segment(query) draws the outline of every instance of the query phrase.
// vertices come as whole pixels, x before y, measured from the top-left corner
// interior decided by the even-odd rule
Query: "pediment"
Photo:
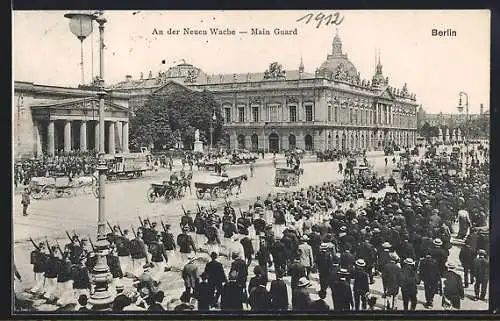
[[[162,96],[165,95],[167,96],[175,93],[184,92],[191,92],[196,91],[188,87],[183,84],[176,81],[170,80],[165,84],[154,91],[151,93],[154,95],[158,95]]]
[[[93,97],[91,98],[65,99],[59,99],[61,100],[54,99],[52,100],[34,101],[31,107],[33,109],[39,109],[44,110],[48,109],[53,110],[70,110],[93,111],[91,110],[99,111],[99,100]],[[129,112],[129,109],[125,107],[112,102],[106,99],[104,103],[105,107],[105,112]]]
[[[382,99],[391,100],[395,100],[395,98],[389,89],[389,87],[387,87],[381,91],[378,96],[378,98]]]

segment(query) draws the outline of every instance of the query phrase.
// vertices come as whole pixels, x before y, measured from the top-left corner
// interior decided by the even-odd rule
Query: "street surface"
[[[29,216],[23,218],[20,195],[15,195],[13,200],[14,248],[15,263],[23,278],[23,283],[16,283],[16,292],[20,293],[33,284],[33,274],[29,254],[32,249],[29,236],[36,242],[47,237],[51,243],[57,238],[61,246],[68,242],[64,231],[74,231],[82,236],[91,236],[95,241],[98,206],[97,199],[91,194],[81,194],[70,198],[66,198],[32,201],[28,211]],[[138,215],[142,218],[160,219],[171,224],[175,236],[179,233],[179,224],[183,205],[186,210],[190,209],[195,213],[197,204],[221,208],[225,205],[223,198],[212,202],[208,199],[198,200],[193,187],[193,194],[189,196],[189,190],[184,199],[167,202],[158,199],[155,203],[149,203],[146,197],[146,192],[152,183],[158,183],[169,178],[169,170],[159,169],[159,171],[148,173],[145,177],[106,184],[106,217],[111,224],[120,224],[122,229],[140,226]],[[247,208],[249,201],[253,203],[257,195],[265,196],[269,193],[275,193],[284,189],[274,187],[274,170],[269,154],[266,159],[258,161],[253,177],[250,177],[249,165],[228,166],[229,175],[247,173],[248,181],[242,183],[242,194],[228,197],[235,207]],[[329,181],[338,181],[342,178],[338,172],[338,162],[313,162],[304,158],[303,164],[304,174],[300,179],[300,185],[286,189],[291,191]],[[179,297],[184,288],[180,273],[175,269],[171,272],[166,272],[161,282],[167,298]],[[379,174],[387,177],[395,166],[392,162],[392,156],[388,156],[389,164],[386,168],[383,154],[379,152],[374,154],[368,154],[368,160]],[[465,289],[466,298],[462,302],[462,310],[488,310],[488,302],[470,300],[474,295],[473,285]],[[377,276],[374,284],[370,286],[371,294],[378,296],[377,307],[381,307],[384,301],[379,297],[383,293],[381,278]],[[464,275],[458,259],[459,247],[455,246],[450,251],[449,261],[456,264],[458,273]],[[423,310],[424,297],[423,284],[419,288],[417,310]],[[315,295],[319,289],[318,276],[313,274],[311,290]],[[440,297],[436,296],[433,310],[442,310]],[[193,182],[208,172],[194,170]],[[278,167],[285,167],[284,157],[278,155]],[[396,302],[396,308],[402,310],[402,299],[400,294]],[[55,310],[55,306],[42,305],[39,310]],[[328,290],[326,301],[333,308],[330,290]],[[225,265],[228,272],[229,264],[225,258],[220,257],[220,261]],[[276,278],[272,267],[269,276],[270,281]],[[249,269],[249,280],[253,275],[253,265]],[[289,284],[290,278],[285,276],[284,280]],[[199,260],[207,261],[206,257]],[[203,261],[200,268],[205,265]]]

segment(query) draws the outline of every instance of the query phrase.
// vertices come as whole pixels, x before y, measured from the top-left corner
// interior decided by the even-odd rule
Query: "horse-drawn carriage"
[[[278,168],[276,168],[275,173],[275,186],[277,187],[282,186],[287,187],[292,186],[296,186],[299,182],[300,175],[303,175],[304,169],[300,168],[300,169]]]
[[[241,150],[243,151],[235,152],[233,153],[230,160],[231,164],[248,164],[254,162],[258,159],[258,156],[255,154],[245,150]]]
[[[203,169],[207,171],[215,171],[217,163],[218,164],[222,167],[220,168],[223,169],[228,165],[230,164],[230,161],[224,158],[225,159],[211,160],[207,160],[201,159],[197,162],[197,166],[199,170]]]
[[[87,194],[92,193],[97,197],[98,189],[98,184],[97,177],[93,176],[87,176],[71,179],[67,175],[59,174],[55,174],[54,176],[48,177],[34,177],[31,179],[29,187],[31,192],[31,197],[36,200],[45,199],[67,197],[73,196],[80,192]]]
[[[153,182],[147,192],[147,197],[149,202],[153,203],[157,199],[162,198],[168,201],[175,199],[181,200],[184,195],[184,187],[180,184],[171,183],[170,181],[164,181],[160,184],[154,183]]]
[[[196,191],[196,195],[198,199],[202,199],[206,196],[204,195],[208,193],[213,201],[219,197],[226,197],[232,195],[232,191],[235,187],[238,188],[237,193],[241,192],[241,183],[247,180],[248,178],[246,174],[230,177],[218,176],[214,175],[206,176],[195,182],[194,184]]]

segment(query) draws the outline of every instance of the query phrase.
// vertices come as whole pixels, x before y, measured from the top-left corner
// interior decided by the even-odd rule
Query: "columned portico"
[[[41,146],[34,146],[34,148],[42,150],[43,154],[52,156],[59,152],[63,151],[67,153],[77,150],[81,151],[98,150],[100,130],[96,115],[98,115],[98,106],[97,99],[88,98],[79,100],[71,99],[64,99],[38,105],[35,104],[31,106],[34,123],[44,129],[40,132],[41,140],[46,144],[36,143]],[[118,151],[123,152],[128,152],[129,130],[128,120],[129,114],[128,109],[108,101],[105,101],[105,122],[108,127],[104,130],[107,148],[110,154],[114,154]]]
[[[122,131],[123,131],[122,135],[122,139],[123,153],[128,153],[129,151],[128,145],[129,143],[129,123],[127,122],[123,122]]]
[[[84,120],[82,120],[80,126],[80,151],[87,151],[87,122]]]
[[[71,121],[67,120],[66,120],[64,124],[64,152],[70,152],[72,148],[72,140],[71,125]]]

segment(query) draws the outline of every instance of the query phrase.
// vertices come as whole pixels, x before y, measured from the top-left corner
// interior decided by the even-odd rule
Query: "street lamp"
[[[216,118],[215,109],[213,112],[213,115],[211,119],[210,126],[210,151],[212,151],[213,145],[213,140],[214,124],[216,120]]]
[[[83,40],[92,33],[93,27],[93,22],[94,16],[90,14],[82,13],[70,13],[63,15],[67,18],[70,19],[69,26],[72,33],[80,40],[81,54],[80,60],[81,76],[81,80],[83,86],[85,84],[84,73],[83,47]]]
[[[465,142],[467,155],[468,153],[468,148],[469,130],[469,126],[468,121],[469,123],[469,106],[468,95],[466,92],[462,91],[459,94],[459,102],[457,108],[460,114],[462,114],[464,107],[462,104],[462,96],[465,96],[466,100],[465,101],[465,109],[466,115],[465,128],[466,136],[465,134],[466,139]]]
[[[106,257],[109,252],[109,245],[106,237],[105,226],[106,228],[105,207],[105,175],[107,168],[104,157],[105,153],[105,142],[104,99],[106,93],[104,89],[104,26],[106,19],[102,17],[102,13],[95,14],[83,13],[71,13],[63,15],[70,20],[70,30],[78,37],[83,34],[78,26],[88,22],[92,25],[94,20],[99,24],[100,42],[100,63],[99,90],[97,94],[99,98],[99,163],[97,167],[99,174],[98,203],[97,241],[95,246],[97,258],[97,262],[93,270],[92,280],[95,286],[93,293],[91,294],[89,302],[93,305],[93,310],[98,311],[103,311],[110,310],[110,304],[115,300],[109,289],[109,285],[112,280],[112,276],[108,267]],[[84,29],[90,31],[87,35],[92,31],[92,27]]]

